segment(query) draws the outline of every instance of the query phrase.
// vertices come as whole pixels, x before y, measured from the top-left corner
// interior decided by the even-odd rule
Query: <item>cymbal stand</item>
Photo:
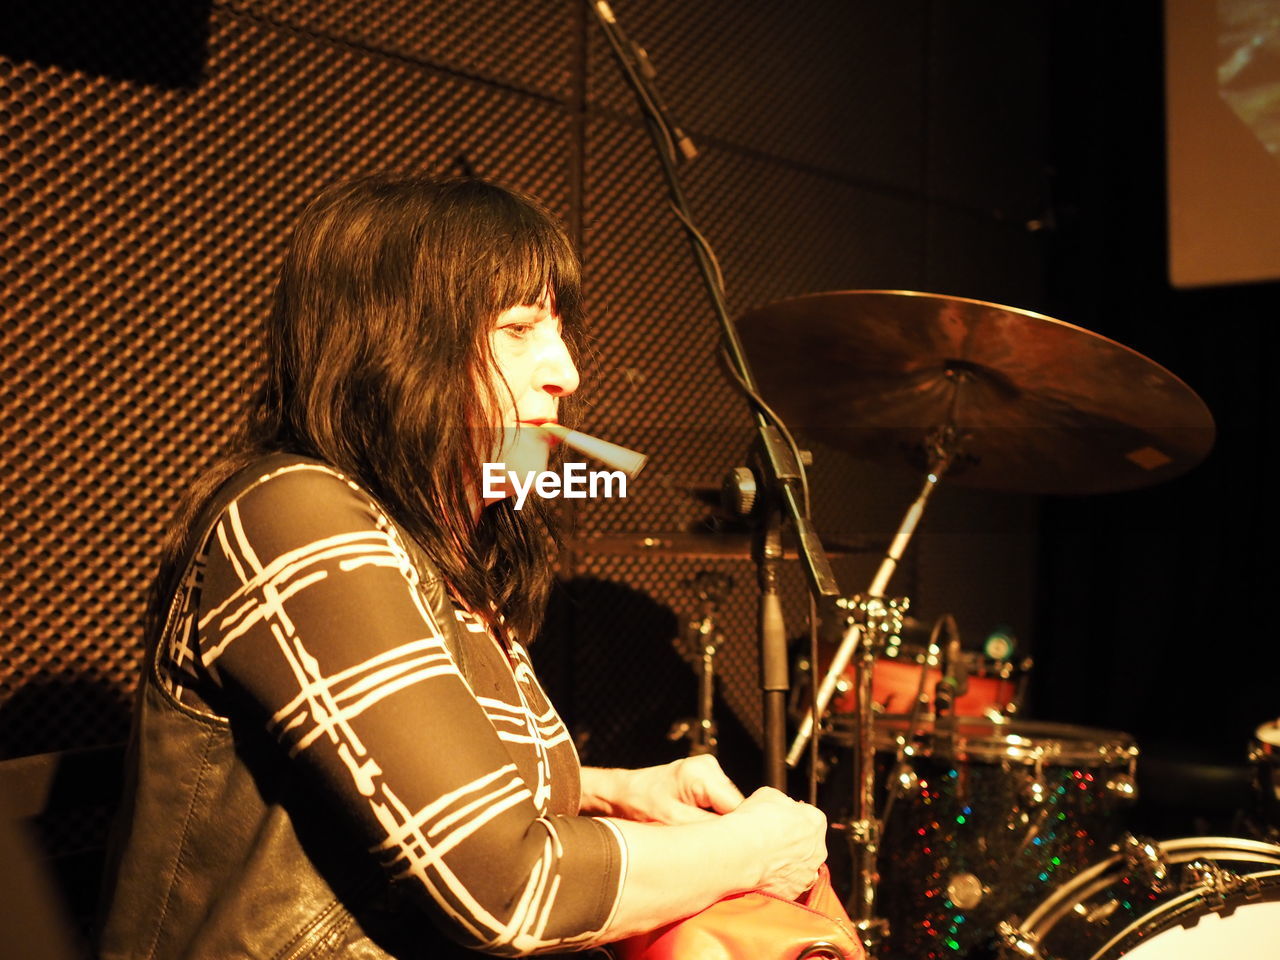
[[[908,510],[865,595],[869,598],[881,598],[906,549],[923,514],[930,496],[956,455],[958,444],[953,427],[947,426],[935,430],[926,442],[929,452],[930,466],[919,494]],[[824,715],[840,678],[848,666],[861,637],[862,625],[854,621],[847,630],[818,690],[816,707],[818,716]],[[813,730],[813,714],[808,714],[803,720],[786,758],[787,764],[792,767],[796,765]]]
[[[716,755],[718,747],[718,733],[714,718],[715,656],[725,637],[717,622],[718,608],[733,585],[733,579],[727,574],[715,571],[702,570],[694,577],[693,586],[701,602],[700,615],[688,623],[688,631],[696,646],[700,660],[699,677],[698,716],[676,722],[668,735],[668,739],[677,740],[687,737],[690,741],[689,756],[705,754]]]
[[[874,720],[872,683],[874,663],[887,640],[902,629],[902,618],[910,603],[904,598],[856,597],[836,601],[848,611],[849,629],[846,636],[857,634],[858,653],[854,668],[858,700],[858,720],[853,761],[853,802],[847,822],[843,823],[850,852],[852,884],[847,908],[868,951],[872,953],[889,932],[887,920],[875,916],[875,892],[879,879],[877,863],[881,824],[875,816]]]
[[[903,600],[885,600],[884,593],[922,517],[931,494],[955,458],[963,440],[951,424],[933,430],[924,443],[929,466],[919,494],[908,510],[865,595],[842,601],[845,609],[851,611],[848,627],[820,685],[812,713],[805,715],[785,760],[794,768],[815,728],[815,717],[824,716],[838,681],[852,661],[858,704],[854,757],[854,796],[847,829],[852,861],[852,889],[847,908],[870,953],[888,934],[888,921],[875,916],[875,893],[879,878],[876,865],[881,824],[876,820],[874,769],[875,748],[872,679],[878,649],[895,629],[901,629],[901,617],[907,605]]]

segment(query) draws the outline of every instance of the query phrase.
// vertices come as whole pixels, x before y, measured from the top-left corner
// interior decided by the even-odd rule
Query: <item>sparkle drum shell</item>
[[[1236,838],[1200,837],[1172,840],[1154,845],[1166,873],[1163,879],[1115,854],[1082,872],[1043,901],[1024,921],[1011,920],[1004,926],[1003,960],[1205,960],[1280,956],[1280,845]]]
[[[911,731],[904,716],[885,716],[877,719],[876,744],[886,762],[901,737],[910,747],[903,787],[886,820],[880,848],[877,912],[891,923],[883,955],[908,960],[986,956],[1000,921],[1036,905],[1049,890],[1105,855],[1123,827],[1118,815],[1133,801],[1137,747],[1127,734],[1059,724],[959,718],[955,724],[924,721]],[[851,720],[834,728],[852,748],[854,733]]]

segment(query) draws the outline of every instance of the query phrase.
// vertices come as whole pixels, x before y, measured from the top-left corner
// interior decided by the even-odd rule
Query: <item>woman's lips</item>
[[[530,426],[539,428],[549,425],[558,425],[558,420],[552,416],[547,418],[536,418],[524,419],[517,421],[517,426]],[[547,430],[539,430],[539,436],[551,447],[559,445],[561,441],[559,437]]]

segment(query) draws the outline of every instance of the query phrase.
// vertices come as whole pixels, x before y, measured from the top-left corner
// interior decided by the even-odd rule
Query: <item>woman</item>
[[[726,895],[755,888],[792,898],[808,886],[825,855],[823,814],[767,788],[744,799],[709,757],[638,771],[580,769],[569,736],[537,684],[522,642],[535,632],[551,582],[548,519],[533,498],[518,512],[507,497],[482,497],[482,463],[497,460],[519,473],[546,468],[551,449],[538,424],[564,415],[579,380],[574,360],[582,323],[577,264],[565,235],[535,201],[486,182],[375,178],[332,187],[303,212],[283,265],[267,336],[267,371],[243,451],[210,474],[167,545],[151,617],[148,666],[135,719],[132,772],[101,950],[105,958],[343,957],[513,955],[580,950],[685,917]]]

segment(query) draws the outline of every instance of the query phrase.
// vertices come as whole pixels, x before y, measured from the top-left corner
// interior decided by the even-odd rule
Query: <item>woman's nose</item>
[[[540,387],[554,396],[564,396],[572,393],[578,388],[580,380],[576,366],[562,337],[556,335],[548,344],[540,368]]]

